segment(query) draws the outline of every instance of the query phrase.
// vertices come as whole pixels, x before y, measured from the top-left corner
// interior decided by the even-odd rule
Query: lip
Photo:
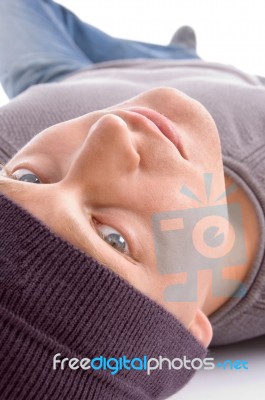
[[[182,146],[180,138],[180,136],[175,128],[173,124],[168,118],[161,114],[149,108],[143,107],[131,107],[126,110],[131,111],[137,113],[145,117],[155,124],[162,134],[170,140],[175,146],[181,154],[182,156]]]

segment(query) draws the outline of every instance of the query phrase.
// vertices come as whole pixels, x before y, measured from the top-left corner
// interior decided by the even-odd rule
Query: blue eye
[[[10,177],[16,180],[25,182],[34,183],[40,184],[41,182],[37,176],[33,173],[26,169],[21,169],[19,170],[15,171]],[[25,171],[23,172],[25,173],[21,173],[21,172],[18,174],[18,171]]]
[[[111,227],[110,227],[106,225],[101,225],[97,227],[97,230],[101,229],[99,232],[99,234],[103,240],[104,240],[111,246],[122,253],[126,253],[129,254],[129,251],[127,243],[123,236],[117,231]]]

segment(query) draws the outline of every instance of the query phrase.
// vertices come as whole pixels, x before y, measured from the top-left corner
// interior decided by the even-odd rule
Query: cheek
[[[188,327],[192,320],[195,314],[196,310],[198,306],[197,302],[193,302],[167,301],[165,294],[166,290],[170,289],[171,294],[178,291],[178,284],[181,284],[176,282],[180,279],[176,279],[178,278],[173,279],[172,276],[170,282],[165,283],[161,285],[159,285],[159,289],[157,289],[159,292],[159,298],[158,302],[168,311],[171,313],[178,319],[182,322],[185,327]]]
[[[198,302],[186,302],[170,301],[166,301],[165,295],[165,291],[170,288],[177,292],[178,290],[178,284],[185,284],[185,274],[171,274],[165,275],[161,274],[157,271],[152,271],[149,275],[145,289],[145,294],[150,298],[155,301],[181,321],[185,327],[188,327],[193,318],[198,307]]]
[[[165,309],[171,313],[187,328],[188,328],[194,317],[197,309],[197,303],[190,302],[190,303],[184,302],[186,303],[169,302],[165,302],[162,304]]]
[[[199,165],[203,167],[210,172],[216,172],[222,165],[222,156],[220,140],[218,132],[215,126],[212,121],[206,118],[204,121],[204,124],[197,122],[197,129],[195,123],[193,131],[195,133],[191,136],[190,151],[192,159]]]

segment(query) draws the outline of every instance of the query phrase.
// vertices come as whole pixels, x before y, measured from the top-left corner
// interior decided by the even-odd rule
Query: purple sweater
[[[225,172],[247,191],[259,217],[261,234],[259,248],[251,269],[245,280],[247,292],[243,298],[232,298],[209,317],[213,327],[213,336],[212,345],[227,344],[265,334],[265,268],[264,251],[265,241],[264,224],[265,202],[265,91],[262,78],[244,73],[231,66],[200,61],[178,61],[126,60],[98,64],[73,74],[61,82],[48,84],[41,84],[30,88],[0,109],[0,162],[5,162],[35,135],[42,130],[52,125],[84,114],[99,109],[113,105],[136,95],[141,92],[157,86],[170,86],[178,89],[199,101],[208,109],[215,121],[220,135]]]

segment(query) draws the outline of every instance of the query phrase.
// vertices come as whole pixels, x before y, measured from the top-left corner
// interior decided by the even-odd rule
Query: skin
[[[2,173],[0,190],[49,226],[56,233],[110,268],[142,292],[159,303],[180,320],[206,348],[212,339],[212,330],[208,316],[222,305],[229,297],[213,298],[211,291],[211,274],[207,271],[198,271],[198,299],[192,302],[165,302],[163,294],[165,288],[172,284],[185,281],[185,273],[160,274],[157,268],[151,221],[153,213],[199,207],[198,203],[182,194],[180,190],[184,183],[206,204],[204,189],[203,172],[213,173],[212,199],[216,199],[232,181],[224,175],[220,143],[216,125],[207,110],[198,102],[175,89],[163,87],[151,90],[118,105],[98,111],[52,126],[38,134],[9,161]],[[243,206],[248,258],[247,262],[238,269],[229,268],[223,273],[226,278],[236,277],[242,279],[246,276],[254,257],[258,240],[258,223],[250,202],[240,189],[231,201],[239,201]],[[173,124],[181,140],[180,151],[149,119],[128,110],[133,106],[148,107],[166,116]],[[128,246],[129,254],[114,248],[100,236],[100,232],[113,233],[113,229],[122,235]],[[18,179],[26,173],[34,174],[40,180],[40,184],[12,180],[6,176],[8,171]],[[250,233],[245,221],[247,214],[252,222]],[[225,198],[219,204],[226,204]]]

